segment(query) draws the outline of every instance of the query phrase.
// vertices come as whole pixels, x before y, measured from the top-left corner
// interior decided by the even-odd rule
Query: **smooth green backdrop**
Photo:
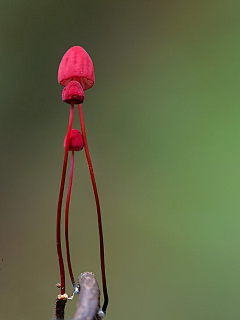
[[[57,69],[62,56],[68,48],[74,45],[81,45],[88,51],[95,65],[96,82],[93,88],[87,91],[83,108],[89,144],[102,206],[105,242],[107,275],[110,302],[106,319],[216,320],[236,320],[240,318],[239,300],[240,296],[240,124],[240,40],[240,2],[236,0],[191,1],[187,0],[112,1],[0,0],[0,127],[1,131],[0,184],[1,191],[0,212],[1,216],[0,231],[0,318],[4,320],[33,320],[52,319],[54,300],[59,291],[54,284],[60,280],[55,243],[55,220],[63,157],[63,140],[67,127],[69,107],[61,101],[61,87],[57,82]],[[70,217],[70,236],[73,268],[76,276],[86,270],[95,272],[101,286],[96,210],[84,153],[77,154]],[[66,319],[72,318],[77,300],[66,305]],[[71,295],[71,285],[67,275],[67,292]],[[80,127],[76,112],[74,127]]]

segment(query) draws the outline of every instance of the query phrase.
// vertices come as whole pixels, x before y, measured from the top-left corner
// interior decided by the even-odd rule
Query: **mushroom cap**
[[[79,104],[83,103],[85,95],[84,96],[84,91],[82,87],[78,81],[70,81],[63,90],[62,93],[62,100],[67,103],[71,104],[72,102],[75,104]]]
[[[82,47],[78,46],[72,46],[64,55],[60,63],[58,71],[58,81],[60,85],[66,86],[70,81],[75,80],[80,83],[84,90],[86,90],[92,87],[95,81],[94,68],[93,63],[90,57],[86,51]]]
[[[82,135],[79,130],[75,129],[72,129],[71,132],[69,148],[69,151],[79,151],[83,149],[83,140]],[[67,135],[64,140],[64,149],[66,146],[66,141]]]

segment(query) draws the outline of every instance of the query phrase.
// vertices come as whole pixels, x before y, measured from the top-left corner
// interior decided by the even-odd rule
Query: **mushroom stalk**
[[[71,193],[73,177],[74,165],[74,150],[72,150],[71,159],[71,167],[69,183],[67,197],[66,201],[65,216],[65,234],[66,248],[67,260],[69,273],[74,290],[75,293],[77,288],[76,286],[72,270],[70,255],[69,244],[68,230],[69,220],[69,209]]]
[[[78,107],[80,122],[84,145],[85,153],[88,164],[90,176],[91,176],[92,185],[94,193],[97,211],[98,223],[99,234],[100,246],[100,258],[101,262],[102,282],[103,287],[104,303],[102,309],[103,312],[106,313],[107,306],[108,304],[108,297],[106,280],[105,269],[104,248],[103,233],[102,229],[101,212],[99,199],[97,189],[96,183],[94,175],[93,169],[89,152],[88,147],[85,128],[84,121],[81,104],[78,104]]]
[[[65,276],[64,265],[61,246],[61,214],[63,195],[65,182],[67,165],[68,157],[68,152],[69,148],[71,131],[72,127],[73,119],[74,107],[74,103],[71,103],[71,107],[70,112],[68,130],[66,140],[66,144],[64,158],[62,173],[60,189],[59,194],[58,206],[57,211],[57,251],[59,263],[61,282],[61,294],[65,294]]]

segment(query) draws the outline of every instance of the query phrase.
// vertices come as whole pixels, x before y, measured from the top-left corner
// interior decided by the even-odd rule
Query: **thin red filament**
[[[90,156],[88,148],[86,135],[84,121],[81,104],[79,104],[78,107],[80,122],[82,133],[84,145],[85,152],[91,178],[94,193],[97,211],[98,223],[99,234],[100,246],[100,257],[101,263],[102,281],[103,287],[104,303],[102,309],[105,313],[107,308],[108,302],[108,297],[106,279],[105,271],[104,250],[103,232],[102,230],[101,213],[100,204],[98,195],[96,183]]]
[[[76,287],[74,278],[72,270],[70,255],[69,244],[68,230],[69,214],[69,209],[71,193],[73,177],[74,165],[74,151],[72,151],[71,162],[71,167],[69,183],[67,197],[66,201],[65,218],[65,232],[66,248],[67,260],[69,273],[74,290],[75,290]]]
[[[65,181],[67,165],[68,157],[68,153],[70,141],[71,132],[73,120],[74,106],[73,102],[71,105],[69,120],[68,130],[67,134],[65,150],[63,166],[62,173],[60,189],[59,196],[57,212],[57,228],[56,232],[57,238],[57,251],[59,263],[61,282],[61,294],[65,294],[65,275],[63,259],[61,245],[61,213],[63,196]]]

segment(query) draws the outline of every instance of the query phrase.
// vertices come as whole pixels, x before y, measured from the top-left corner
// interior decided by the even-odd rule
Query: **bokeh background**
[[[87,91],[83,107],[89,146],[102,205],[107,275],[110,301],[106,319],[225,320],[239,319],[240,275],[240,106],[239,80],[240,76],[240,2],[236,0],[204,0],[200,1],[180,0],[98,1],[0,0],[0,81],[1,85],[0,106],[1,151],[0,164],[1,217],[0,228],[0,318],[4,320],[52,319],[54,300],[59,291],[54,284],[60,280],[55,241],[56,212],[63,157],[63,141],[67,128],[69,109],[61,100],[62,87],[57,83],[57,71],[61,58],[67,49],[74,45],[81,45],[88,51],[95,65],[96,82],[93,88]],[[70,242],[75,276],[86,270],[95,272],[101,286],[96,210],[84,152],[77,154],[70,217]],[[66,320],[74,315],[76,300],[66,305]],[[67,292],[71,294],[71,285],[67,275]],[[73,126],[79,128],[77,112]]]

